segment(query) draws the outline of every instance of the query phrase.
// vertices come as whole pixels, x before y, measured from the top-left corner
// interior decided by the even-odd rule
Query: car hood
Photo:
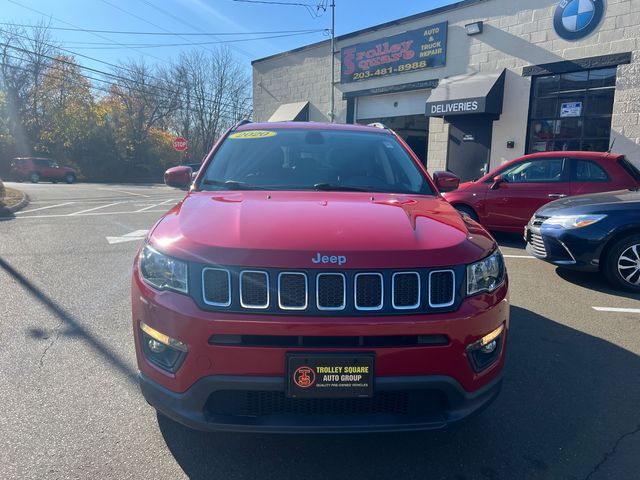
[[[636,190],[622,190],[615,191],[589,194],[565,198],[551,202],[540,208],[535,214],[545,216],[596,213],[627,208],[634,204],[640,210],[640,191]]]
[[[407,268],[454,265],[472,263],[489,254],[496,247],[493,238],[474,222],[465,220],[441,197],[435,197],[347,192],[299,192],[224,191],[220,192],[193,192],[166,214],[151,232],[149,240],[155,247],[169,255],[196,262],[213,264],[295,268]],[[346,263],[340,266],[332,262],[317,264],[311,261],[318,256],[346,256]]]

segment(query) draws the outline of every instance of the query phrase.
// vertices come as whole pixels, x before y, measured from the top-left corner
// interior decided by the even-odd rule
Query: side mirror
[[[440,192],[447,192],[455,190],[459,187],[460,182],[460,178],[454,174],[450,172],[444,171],[438,171],[433,173],[433,178],[436,186]]]
[[[497,175],[493,178],[493,182],[490,188],[492,190],[498,189],[501,183],[502,183],[506,182],[506,179],[501,175]]]
[[[178,167],[173,167],[167,170],[164,175],[164,180],[166,185],[172,187],[187,190],[190,186],[192,182],[192,171],[191,167],[185,166],[176,166]]]

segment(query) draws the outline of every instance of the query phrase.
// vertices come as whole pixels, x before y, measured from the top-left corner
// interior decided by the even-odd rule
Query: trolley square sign
[[[341,83],[348,83],[373,78],[380,78],[398,74],[445,66],[447,41],[448,22],[443,22],[415,30],[409,31],[385,38],[341,48]]]

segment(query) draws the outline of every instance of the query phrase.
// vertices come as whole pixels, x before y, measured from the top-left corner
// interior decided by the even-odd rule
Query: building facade
[[[259,121],[300,120],[329,121],[332,84],[335,101],[334,118],[336,122],[359,123],[382,122],[400,133],[431,171],[449,169],[465,179],[478,178],[483,172],[526,153],[549,150],[589,150],[621,152],[640,167],[640,0],[465,0],[454,4],[338,37],[334,55],[335,77],[331,83],[331,53],[329,40],[253,61],[254,120]]]

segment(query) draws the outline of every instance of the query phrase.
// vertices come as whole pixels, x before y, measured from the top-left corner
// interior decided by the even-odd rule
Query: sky
[[[155,33],[178,33],[182,35],[138,35],[60,30],[52,30],[52,36],[68,50],[97,60],[76,56],[77,60],[84,66],[104,69],[105,65],[95,60],[113,63],[143,57],[147,62],[161,65],[179,56],[180,52],[196,48],[208,51],[221,44],[193,45],[193,43],[227,41],[237,59],[250,70],[250,61],[329,38],[323,30],[331,28],[331,10],[324,12],[300,6],[265,4],[234,0],[0,0],[0,23],[33,24],[43,20],[56,28],[129,31]],[[395,0],[336,0],[336,36],[453,3],[458,0]],[[283,2],[314,4],[330,4],[332,0],[275,0]],[[301,30],[309,32],[304,34],[286,33]],[[202,33],[225,35],[195,36]],[[0,29],[7,26],[0,24]]]

